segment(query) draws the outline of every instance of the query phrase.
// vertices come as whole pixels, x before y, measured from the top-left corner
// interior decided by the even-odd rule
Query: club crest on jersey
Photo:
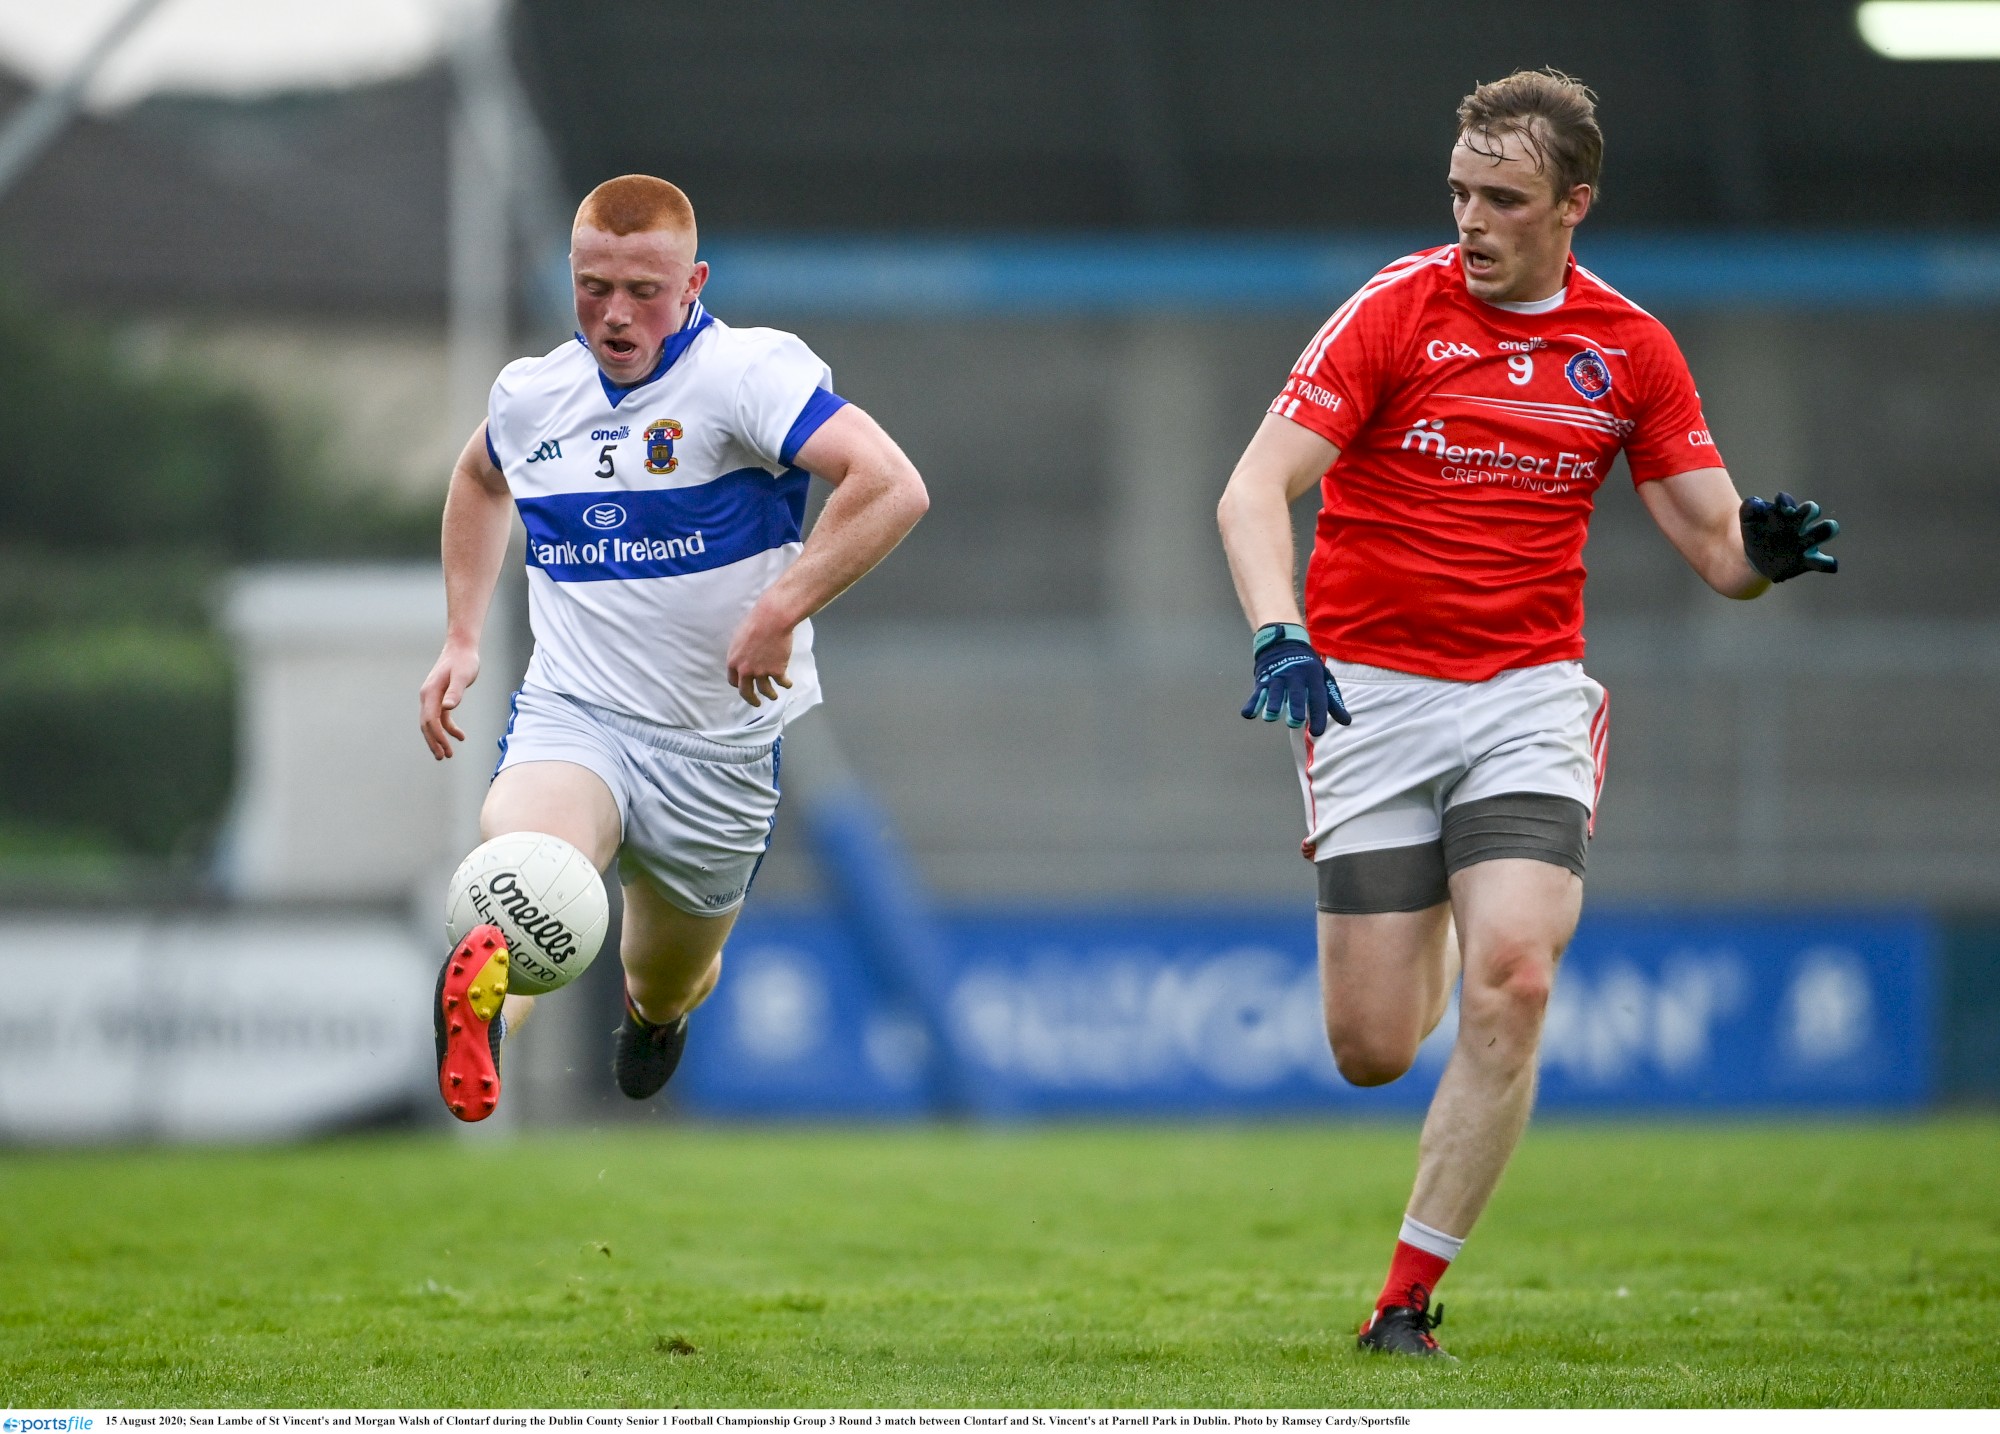
[[[644,431],[644,466],[648,472],[658,475],[671,474],[678,466],[678,459],[674,452],[674,443],[683,437],[683,426],[675,420],[662,419],[651,422]]]
[[[1586,348],[1571,358],[1565,366],[1565,373],[1573,388],[1586,399],[1594,401],[1603,397],[1612,390],[1612,381],[1606,362],[1596,350]]]

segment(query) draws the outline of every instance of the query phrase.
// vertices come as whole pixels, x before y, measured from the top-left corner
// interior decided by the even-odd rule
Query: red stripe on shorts
[[[1316,845],[1315,840],[1317,829],[1316,792],[1313,773],[1314,741],[1309,730],[1304,735],[1306,755],[1305,770],[1309,817],[1309,828],[1307,837],[1301,844],[1301,855],[1309,862],[1316,861]]]
[[[1608,721],[1609,693],[1606,689],[1591,722],[1591,743],[1594,772],[1593,801],[1586,834],[1594,836],[1596,813],[1605,777],[1608,751]]]

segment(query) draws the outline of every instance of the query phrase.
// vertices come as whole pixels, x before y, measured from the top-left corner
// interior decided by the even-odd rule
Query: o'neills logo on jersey
[[[608,538],[596,541],[539,543],[533,545],[535,557],[542,567],[585,567],[624,563],[658,562],[703,555],[706,551],[704,533],[698,530],[681,538]]]
[[[514,872],[501,871],[488,878],[483,886],[476,883],[467,891],[473,905],[483,919],[494,921],[497,914],[504,914],[512,932],[528,939],[549,960],[560,965],[576,954],[578,947],[573,933],[560,919],[543,911],[531,901]]]
[[[644,431],[644,466],[648,472],[658,475],[671,474],[678,466],[678,459],[674,452],[674,443],[683,437],[683,428],[679,422],[669,419],[659,419],[649,424]]]
[[[1502,440],[1490,447],[1459,445],[1446,440],[1443,419],[1420,420],[1406,431],[1400,450],[1433,455],[1443,460],[1438,475],[1446,482],[1466,484],[1494,484],[1519,488],[1529,492],[1563,493],[1576,484],[1594,482],[1598,460],[1579,453],[1561,450],[1552,455],[1515,451]]]

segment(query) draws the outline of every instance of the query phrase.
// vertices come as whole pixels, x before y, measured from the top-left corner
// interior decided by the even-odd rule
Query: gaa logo
[[[650,423],[644,431],[645,450],[644,465],[647,471],[657,475],[672,473],[679,466],[673,444],[683,436],[683,428],[676,420],[662,419]]]
[[[1571,358],[1565,367],[1566,376],[1574,389],[1585,398],[1594,401],[1603,397],[1611,391],[1612,380],[1603,358],[1593,349],[1584,349]]]

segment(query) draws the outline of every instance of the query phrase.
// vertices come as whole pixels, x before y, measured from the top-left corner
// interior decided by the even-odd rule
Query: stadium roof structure
[[[409,79],[359,88],[250,101],[181,98],[149,100],[110,118],[80,117],[0,202],[0,279],[97,313],[205,310],[443,315],[445,303],[448,120],[452,85],[442,68]],[[26,82],[0,72],[0,114],[27,98]]]

